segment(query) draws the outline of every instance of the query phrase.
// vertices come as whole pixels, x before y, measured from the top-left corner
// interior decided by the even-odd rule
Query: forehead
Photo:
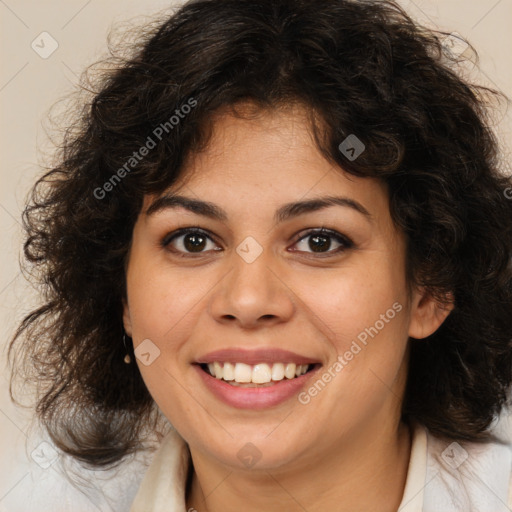
[[[387,194],[385,184],[375,179],[356,177],[347,173],[337,165],[327,160],[316,145],[311,128],[311,111],[300,105],[291,105],[277,109],[258,109],[252,103],[237,105],[237,111],[243,117],[238,117],[225,108],[211,117],[211,135],[205,148],[199,152],[191,153],[183,165],[178,179],[165,193],[180,192],[184,195],[200,197],[218,203],[223,203],[243,200],[257,209],[267,204],[289,202],[320,196],[341,194],[351,196],[358,200],[387,208]],[[145,197],[146,209],[158,196]]]

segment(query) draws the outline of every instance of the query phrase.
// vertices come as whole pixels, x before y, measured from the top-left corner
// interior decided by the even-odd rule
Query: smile
[[[299,365],[292,363],[282,363],[249,365],[242,363],[228,363],[228,378],[230,373],[229,364],[233,367],[233,375],[235,374],[237,365],[241,365],[241,370],[246,376],[240,378],[246,382],[237,382],[234,377],[231,381],[223,380],[226,363],[217,363],[219,371],[224,373],[222,377],[216,375],[215,363],[208,363],[212,365],[215,375],[210,374],[210,369],[206,363],[192,365],[196,370],[200,380],[208,391],[219,400],[228,406],[238,409],[244,409],[261,410],[276,407],[296,397],[316,376],[322,365],[321,364]],[[267,380],[274,370],[277,377],[287,369],[291,378],[287,378],[286,373],[281,380]],[[257,378],[260,373],[265,375],[265,383],[254,383],[253,378],[262,381],[263,377]],[[295,374],[291,377],[293,368]],[[263,370],[257,368],[263,366]],[[297,371],[301,372],[297,376]]]
[[[220,362],[216,361],[211,363],[201,365],[202,368],[215,378],[228,382],[233,386],[244,384],[248,388],[251,384],[256,385],[267,384],[272,386],[272,383],[281,381],[285,379],[293,379],[306,373],[315,365],[276,362],[272,364],[262,363],[251,365],[239,362],[234,363],[230,362]]]
[[[206,390],[226,405],[239,409],[247,409],[260,410],[277,406],[290,400],[300,392],[316,375],[323,364],[319,358],[313,355],[302,354],[274,347],[264,347],[250,349],[233,347],[217,350],[198,356],[192,365]]]

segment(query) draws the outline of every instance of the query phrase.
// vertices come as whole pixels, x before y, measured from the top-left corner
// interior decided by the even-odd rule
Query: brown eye
[[[195,253],[199,254],[204,253],[208,246],[208,242],[212,242],[214,246],[216,245],[211,237],[203,231],[196,228],[186,228],[178,231],[168,236],[163,240],[162,245],[167,248],[170,246],[172,251],[183,253]]]
[[[307,248],[313,253],[318,253],[330,255],[339,253],[354,246],[354,243],[347,237],[335,231],[322,229],[309,232],[298,240],[295,245],[299,244],[308,239]],[[331,248],[333,244],[334,239],[334,244],[338,244],[340,246],[331,251]],[[306,250],[305,252],[310,252]]]

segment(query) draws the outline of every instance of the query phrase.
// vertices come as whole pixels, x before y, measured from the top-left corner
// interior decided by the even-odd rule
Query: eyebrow
[[[321,210],[333,206],[340,206],[350,208],[360,213],[370,222],[372,222],[372,216],[366,208],[358,202],[350,198],[338,196],[326,196],[312,199],[288,203],[277,209],[274,216],[274,223],[280,223],[303,214]],[[213,203],[178,195],[167,194],[160,197],[153,202],[146,211],[147,216],[153,215],[163,210],[181,207],[193,213],[207,217],[219,221],[228,221],[228,214],[221,208]]]

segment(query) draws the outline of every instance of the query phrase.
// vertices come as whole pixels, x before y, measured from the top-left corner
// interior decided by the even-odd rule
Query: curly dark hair
[[[442,45],[447,33],[428,29],[416,23],[395,3],[386,1],[323,0],[200,0],[189,2],[140,33],[128,57],[107,59],[111,66],[102,69],[89,101],[81,104],[57,154],[57,160],[35,184],[23,216],[27,236],[24,248],[26,260],[44,292],[44,304],[24,318],[9,346],[9,357],[15,355],[11,386],[17,374],[37,382],[36,414],[59,449],[97,467],[116,463],[143,446],[145,429],[156,429],[157,410],[136,365],[124,365],[122,303],[126,293],[125,267],[134,225],[146,194],[160,194],[177,180],[187,155],[207,146],[215,113],[249,100],[262,109],[274,109],[294,103],[305,106],[311,117],[311,130],[322,155],[350,174],[382,180],[388,187],[392,220],[407,238],[407,282],[424,287],[439,304],[453,297],[454,309],[438,330],[421,343],[411,339],[408,379],[403,405],[403,419],[419,421],[435,434],[461,440],[488,440],[493,422],[507,403],[512,379],[512,201],[507,197],[512,181],[500,171],[499,145],[490,125],[490,100],[503,97],[495,91],[472,83],[457,73],[457,58]],[[349,160],[338,147],[349,134],[356,134],[366,149],[357,159]],[[150,136],[156,146],[135,162],[134,152],[147,144]]]

